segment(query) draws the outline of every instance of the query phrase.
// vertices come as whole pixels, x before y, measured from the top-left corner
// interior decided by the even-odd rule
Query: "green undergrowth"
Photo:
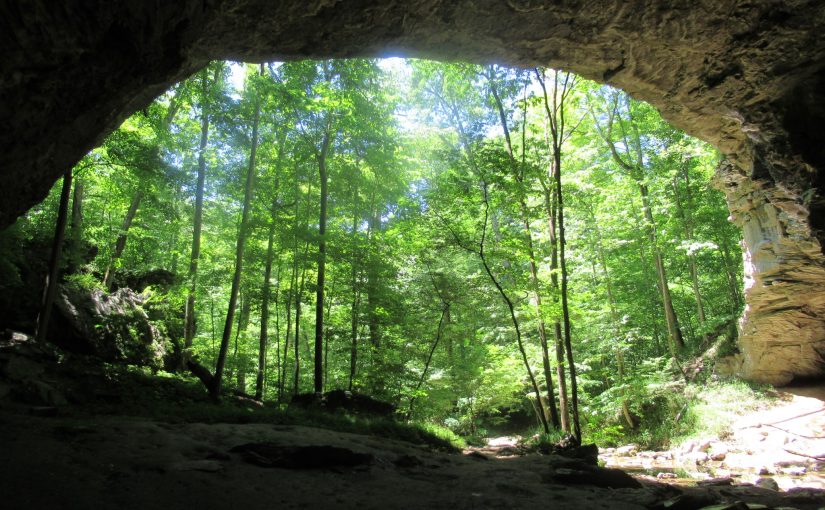
[[[626,430],[620,425],[616,426],[608,446],[614,446],[621,443],[636,443],[643,449],[662,450],[673,447],[691,439],[706,438],[719,438],[724,440],[731,435],[735,423],[741,416],[767,406],[776,400],[776,395],[769,386],[757,385],[738,380],[728,380],[686,384],[669,394],[657,393],[641,406],[649,413],[641,419],[641,426],[637,430],[622,434]]]
[[[753,412],[765,407],[776,401],[777,396],[770,386],[756,384],[738,380],[717,381],[702,385],[689,385],[686,389],[688,404],[681,419],[682,423],[681,433],[673,435],[671,443],[677,444],[690,439],[713,437],[725,439],[731,435],[733,426],[738,419],[745,414]]]
[[[95,413],[139,416],[169,423],[261,423],[277,425],[311,426],[349,433],[363,434],[403,441],[442,451],[455,452],[467,446],[463,440],[447,428],[427,423],[407,423],[383,417],[357,416],[348,414],[298,409],[287,409],[270,402],[261,403],[228,395],[218,404],[209,400],[200,382],[195,379],[165,372],[152,373],[142,368],[107,365],[103,373],[109,387],[86,405],[87,410]]]

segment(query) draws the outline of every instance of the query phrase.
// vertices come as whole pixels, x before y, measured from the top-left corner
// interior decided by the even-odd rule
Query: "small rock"
[[[774,474],[774,470],[770,469],[768,466],[763,466],[759,468],[758,473],[761,476]]]
[[[58,415],[58,408],[51,406],[37,406],[29,408],[29,414],[33,416],[44,417],[54,417]]]
[[[355,452],[346,448],[327,445],[293,446],[283,446],[268,442],[248,443],[233,447],[229,452],[241,454],[245,461],[258,466],[268,468],[299,469],[327,469],[345,467],[354,467],[372,464],[374,456],[370,454]]]
[[[741,501],[736,501],[736,502],[714,505],[703,507],[699,510],[749,510],[749,506]]]
[[[653,510],[694,510],[702,508],[717,502],[718,500],[708,493],[685,493],[666,500],[652,507]]]
[[[705,452],[706,452],[710,449],[712,442],[710,439],[703,439],[698,442],[696,447],[696,451]]]
[[[685,461],[694,463],[695,464],[700,464],[708,461],[709,459],[708,455],[701,451],[694,451],[686,454],[682,457]]]
[[[226,453],[218,451],[211,451],[206,457],[207,459],[212,460],[226,461],[231,460],[231,456]]]
[[[672,479],[679,478],[677,477],[679,476],[674,473],[670,472],[660,472],[656,474],[656,478],[659,479]]]
[[[495,456],[500,457],[508,457],[517,456],[521,454],[520,449],[513,447],[501,447],[496,453],[495,451]]]
[[[697,483],[698,486],[727,486],[732,485],[732,479],[728,477],[719,477],[715,478],[711,478],[706,480],[702,480]]]
[[[25,343],[30,343],[34,341],[33,337],[20,332],[14,331],[10,329],[3,330],[2,340],[9,345]]]
[[[30,384],[40,402],[49,406],[59,406],[66,405],[68,402],[63,394],[52,386],[42,381],[36,380],[32,380]]]
[[[779,491],[779,487],[777,482],[773,478],[767,477],[760,477],[755,481],[755,485],[759,487],[776,491]]]
[[[22,356],[13,356],[6,364],[3,370],[5,376],[11,380],[22,381],[38,377],[44,371],[44,367],[38,363]]]
[[[631,445],[627,445],[620,447],[616,448],[614,452],[616,456],[631,456],[635,455],[638,450],[638,446],[633,444],[629,444]]]
[[[189,460],[174,463],[168,468],[173,471],[191,471],[214,472],[222,471],[223,467],[217,460]]]
[[[728,447],[723,443],[719,442],[715,442],[710,445],[708,453],[711,460],[718,461],[726,460],[725,459],[729,451]]]
[[[749,510],[749,506],[741,501],[736,501],[736,502],[714,505],[703,507],[699,510]]]
[[[422,465],[422,461],[416,456],[407,454],[402,454],[392,462],[398,467],[403,468],[412,468],[417,467]]]
[[[551,477],[554,481],[569,484],[577,484],[592,485],[597,487],[618,489],[623,488],[641,488],[642,486],[637,480],[623,471],[618,469],[604,468],[599,468],[581,464],[581,469],[565,468],[559,468],[554,470]]]
[[[802,476],[807,472],[807,468],[803,466],[793,466],[780,469],[781,474],[792,476]]]
[[[734,475],[730,470],[722,468],[718,468],[713,471],[716,478],[731,478],[739,475]]]

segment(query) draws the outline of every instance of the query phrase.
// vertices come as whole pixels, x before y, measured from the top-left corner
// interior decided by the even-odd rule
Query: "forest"
[[[116,338],[112,358],[199,380],[214,399],[230,391],[284,407],[297,395],[344,390],[392,404],[399,419],[446,428],[471,442],[500,431],[612,444],[633,441],[660,447],[698,427],[696,409],[724,384],[712,371],[713,358],[735,350],[736,322],[743,306],[740,231],[729,221],[727,206],[712,181],[720,156],[713,148],[669,125],[654,108],[620,91],[559,70],[395,59],[353,59],[257,64],[214,62],[130,117],[58,182],[47,199],[0,234],[0,327],[36,332],[39,339],[62,334],[57,303],[71,295],[120,296],[148,318],[151,341],[140,354],[131,353],[126,336],[141,336],[132,325],[96,324],[90,330],[109,330]]]

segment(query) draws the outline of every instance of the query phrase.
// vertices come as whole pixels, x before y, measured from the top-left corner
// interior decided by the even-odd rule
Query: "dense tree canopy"
[[[469,436],[503,424],[551,429],[609,439],[666,426],[668,383],[695,378],[693,359],[729,337],[743,302],[740,293],[739,233],[728,221],[723,196],[710,185],[719,158],[713,149],[668,125],[653,108],[618,91],[559,71],[411,61],[353,60],[252,64],[216,62],[157,99],[149,108],[134,115],[75,168],[72,216],[63,261],[65,279],[110,290],[125,285],[129,275],[162,268],[176,276],[174,285],[152,297],[168,312],[166,329],[184,368],[188,359],[210,369],[214,395],[231,388],[268,400],[288,402],[292,394],[348,389],[391,401],[410,419],[439,422]],[[18,263],[20,244],[47,245],[53,234],[60,185],[49,198],[3,234],[0,285],[10,292],[26,284],[30,270]],[[3,322],[22,325],[28,319],[8,316]]]

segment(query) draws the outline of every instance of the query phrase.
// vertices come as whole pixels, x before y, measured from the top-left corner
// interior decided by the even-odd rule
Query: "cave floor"
[[[641,479],[638,487],[612,488],[610,470],[581,471],[575,461],[555,456],[529,455],[504,459],[433,451],[404,442],[310,427],[259,424],[166,423],[139,417],[79,415],[36,416],[24,408],[6,406],[0,410],[3,461],[0,465],[0,490],[5,508],[199,508],[354,508],[365,509],[420,508],[471,509],[496,508],[530,508],[551,504],[553,508],[702,508],[713,504],[738,501],[770,507],[819,508],[825,504],[825,492],[808,489],[779,492],[747,485],[682,488]],[[281,467],[266,467],[257,456],[232,451],[235,446],[253,443],[280,447],[331,446],[359,456],[354,463],[334,459],[325,465]],[[617,485],[626,485],[620,477]]]
[[[807,488],[777,491],[746,484],[731,484],[731,479],[695,487],[680,487],[613,469],[597,468],[563,456],[531,454],[500,457],[479,451],[448,453],[398,440],[293,424],[224,422],[216,413],[223,408],[203,405],[187,415],[186,406],[204,399],[201,387],[103,366],[100,362],[55,351],[51,347],[22,342],[0,344],[0,508],[87,509],[95,508],[144,509],[308,508],[315,509],[493,509],[497,508],[620,509],[692,510],[722,504],[724,508],[796,508],[802,510],[825,508],[825,491]]]

